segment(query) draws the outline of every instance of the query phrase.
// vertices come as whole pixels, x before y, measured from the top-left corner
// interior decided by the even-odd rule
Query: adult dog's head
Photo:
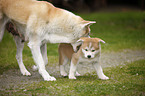
[[[62,9],[56,8],[54,8],[52,12],[51,10],[49,16],[50,18],[51,16],[51,20],[49,17],[48,29],[49,30],[52,32],[50,33],[54,33],[59,35],[60,36],[64,36],[65,41],[61,40],[62,41],[64,42],[62,43],[75,43],[76,41],[82,37],[88,37],[90,33],[90,25],[92,25],[92,24],[97,22],[93,21],[87,21],[81,18],[81,17],[74,14],[68,11]]]

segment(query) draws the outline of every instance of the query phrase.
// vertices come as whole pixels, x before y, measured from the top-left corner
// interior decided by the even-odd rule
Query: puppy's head
[[[99,38],[91,38],[83,37],[79,39],[78,42],[82,42],[81,49],[80,49],[82,52],[84,57],[90,59],[94,58],[98,55],[99,55],[100,50],[101,46],[100,47],[100,42],[104,43],[106,42]]]

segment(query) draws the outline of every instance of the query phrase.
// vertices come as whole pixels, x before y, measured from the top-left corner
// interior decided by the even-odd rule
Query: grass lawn
[[[7,95],[11,93],[13,95],[34,95],[32,96],[39,95],[44,95],[48,94],[52,96],[57,95],[59,96],[64,95],[74,95],[74,96],[78,95],[83,96],[105,95],[109,95],[118,96],[116,95],[125,96],[145,96],[145,60],[138,60],[140,61],[133,62],[128,64],[124,66],[118,66],[114,68],[108,68],[104,69],[104,73],[108,76],[111,77],[110,80],[102,81],[104,80],[99,80],[95,74],[96,73],[83,76],[77,78],[77,80],[70,80],[67,78],[57,78],[57,82],[47,82],[41,81],[38,83],[34,83],[27,85],[25,85],[25,89],[19,89],[18,88],[16,92],[10,92],[14,89],[13,88],[9,89],[7,89],[4,91],[0,91],[0,94]],[[91,26],[91,37],[98,37],[102,39],[106,42],[106,44],[102,44],[102,50],[104,53],[107,52],[120,52],[127,49],[134,50],[144,50],[145,48],[145,12],[118,12],[114,13],[99,13],[81,14],[77,14],[87,20],[92,20],[97,22]],[[12,37],[9,33],[5,32],[3,40],[0,43],[0,74],[4,74],[2,73],[10,69],[19,69],[17,62],[15,58],[16,51],[16,47]],[[48,44],[48,54],[49,62],[48,66],[50,66],[54,64],[54,63],[58,63],[58,55],[57,48],[58,44]],[[26,67],[29,68],[34,64],[30,50],[25,43],[25,47],[23,51],[23,60]]]
[[[133,62],[129,64],[123,66],[119,66],[112,68],[106,68],[104,72],[107,73],[105,74],[111,78],[108,80],[99,80],[95,74],[90,74],[82,76],[77,78],[77,80],[70,80],[67,78],[57,78],[57,81],[53,82],[50,82],[42,81],[38,83],[34,83],[27,85],[28,84],[18,86],[27,86],[23,89],[15,88],[7,89],[6,88],[4,92],[0,91],[4,96],[7,95],[12,95],[21,96],[25,95],[36,96],[60,96],[98,96],[102,95],[116,96],[145,96],[145,69],[145,60],[141,60],[139,61]]]

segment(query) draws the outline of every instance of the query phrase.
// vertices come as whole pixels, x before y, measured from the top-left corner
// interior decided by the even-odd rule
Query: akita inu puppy
[[[22,58],[22,52],[24,44],[24,43],[20,41],[28,41],[28,45],[30,48],[35,62],[39,72],[46,81],[52,81],[56,80],[55,78],[50,76],[48,72],[46,71],[45,66],[46,65],[48,61],[47,56],[47,52],[46,43],[71,43],[72,45],[81,37],[88,35],[89,31],[89,27],[92,23],[96,23],[95,22],[83,20],[81,17],[77,16],[72,13],[62,9],[54,7],[53,5],[47,2],[42,1],[30,0],[0,0],[0,40],[1,42],[3,36],[6,25],[9,22],[13,23],[19,33],[20,36],[14,36],[15,41],[17,46],[17,52],[16,56],[20,69],[21,73],[24,75],[31,75],[24,66]]]
[[[63,76],[67,76],[67,73],[65,71],[64,65],[68,63],[69,60],[71,60],[71,62],[69,74],[69,79],[76,79],[75,74],[78,75],[80,74],[77,72],[76,71],[76,67],[79,62],[85,62],[85,63],[87,62],[88,64],[92,64],[94,67],[96,71],[99,78],[105,80],[105,79],[109,79],[108,77],[104,75],[101,65],[99,62],[100,57],[101,53],[101,46],[100,42],[105,43],[104,41],[98,38],[93,38],[84,37],[80,38],[77,42],[82,42],[82,43],[78,51],[75,53],[72,46],[70,45],[72,44],[60,44],[59,47],[58,52],[59,50],[59,60],[60,70],[60,74]]]

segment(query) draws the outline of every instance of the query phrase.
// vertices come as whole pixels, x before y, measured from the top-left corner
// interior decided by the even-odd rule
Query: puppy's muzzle
[[[89,58],[91,58],[91,55],[86,56]]]

